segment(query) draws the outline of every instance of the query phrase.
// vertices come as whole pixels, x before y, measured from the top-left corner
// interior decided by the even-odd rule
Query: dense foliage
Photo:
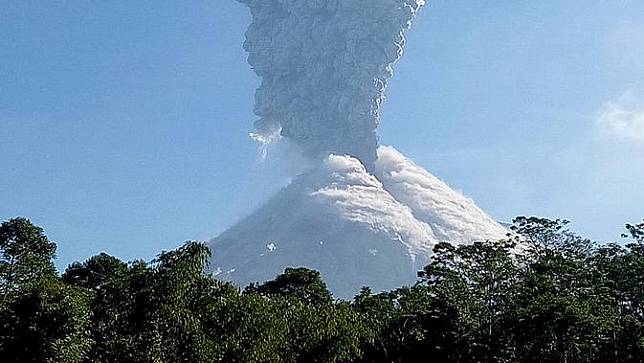
[[[351,302],[334,300],[318,272],[304,268],[290,268],[270,282],[252,284],[243,290],[203,273],[210,255],[206,245],[192,241],[173,251],[162,252],[155,261],[126,263],[106,254],[99,254],[82,263],[74,262],[60,276],[54,267],[55,246],[41,229],[22,217],[6,221],[0,227],[0,355],[2,362],[405,362],[639,362],[644,359],[644,223],[626,226],[628,243],[598,245],[566,230],[566,221],[519,217],[515,220],[507,240],[476,243],[468,245],[438,244],[431,264],[420,271],[417,285],[375,294],[366,287]]]

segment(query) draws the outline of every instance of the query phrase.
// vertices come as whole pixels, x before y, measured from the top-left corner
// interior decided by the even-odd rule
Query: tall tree
[[[27,218],[14,218],[0,224],[0,306],[8,301],[9,295],[21,286],[45,277],[52,277],[56,275],[53,259],[56,251],[56,245],[48,239],[44,233],[43,229],[33,224]]]
[[[519,217],[512,228],[517,235],[517,240],[525,246],[523,255],[519,260],[521,268],[519,272],[518,306],[514,327],[514,335],[517,342],[517,354],[522,361],[531,362],[555,361],[566,362],[590,361],[608,337],[608,332],[614,327],[616,316],[615,301],[606,289],[606,280],[597,275],[597,269],[593,267],[593,259],[596,249],[593,242],[578,236],[567,229],[568,221]]]
[[[93,342],[88,332],[90,315],[90,293],[85,289],[68,286],[59,280],[53,262],[57,245],[47,239],[42,229],[24,218],[15,218],[0,224],[0,300],[0,354],[5,362],[81,362]]]
[[[438,334],[444,336],[450,336],[454,340],[452,348],[459,347],[449,359],[488,362],[510,361],[514,358],[508,331],[508,321],[512,319],[516,294],[515,290],[517,281],[516,267],[513,258],[513,251],[515,244],[511,241],[500,241],[496,242],[477,242],[470,245],[455,246],[448,243],[440,243],[435,247],[433,260],[419,275],[423,283],[427,285],[435,316],[439,320],[450,319],[453,324],[443,326],[455,330]]]

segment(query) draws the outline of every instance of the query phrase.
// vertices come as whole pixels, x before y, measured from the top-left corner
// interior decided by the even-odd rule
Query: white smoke
[[[374,176],[368,173],[365,168],[357,159],[347,156],[330,155],[325,161],[322,167],[314,177],[321,185],[310,194],[323,208],[336,214],[336,219],[351,221],[369,228],[375,232],[379,232],[391,236],[406,247],[411,257],[415,260],[417,255],[428,256],[437,239],[429,226],[425,223],[415,218],[411,209],[398,201],[386,190],[381,182]]]
[[[415,217],[429,225],[437,239],[444,241],[454,241],[462,243],[467,243],[479,240],[496,240],[504,237],[507,231],[484,212],[470,199],[452,189],[445,183],[408,159],[392,147],[383,146],[378,149],[378,158],[376,166],[376,172],[384,187],[395,199],[407,206],[413,211]]]
[[[363,165],[357,159],[347,156],[330,155],[319,169],[309,176],[306,182],[314,189],[310,194],[322,207],[337,214],[338,220],[346,220],[367,226],[373,230],[387,234],[406,247],[411,257],[422,256],[424,261],[431,255],[434,245],[442,241],[452,241],[458,243],[470,243],[476,241],[503,239],[508,231],[476,206],[472,200],[453,190],[448,185],[408,159],[392,147],[382,146],[378,150],[378,157],[375,176],[368,173]]]

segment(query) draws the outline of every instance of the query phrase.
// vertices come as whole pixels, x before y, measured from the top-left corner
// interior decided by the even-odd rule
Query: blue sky
[[[257,148],[247,136],[252,127],[253,93],[259,82],[246,63],[241,44],[250,17],[246,9],[235,1],[0,1],[0,220],[25,215],[44,228],[59,245],[59,266],[104,251],[125,259],[149,258],[188,239],[208,240],[265,200],[277,181],[259,160]],[[503,221],[522,214],[571,218],[577,231],[599,240],[616,239],[624,222],[638,222],[644,213],[644,2],[624,0],[586,1],[436,1],[431,2],[421,13],[408,37],[406,55],[396,66],[382,114],[381,138],[471,197],[495,218]]]

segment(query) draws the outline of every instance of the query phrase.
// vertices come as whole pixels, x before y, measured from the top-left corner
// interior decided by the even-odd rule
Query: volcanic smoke
[[[376,132],[379,121],[379,112],[388,80],[394,74],[390,65],[401,57],[405,41],[403,34],[424,2],[420,0],[239,0],[249,6],[253,20],[246,33],[244,48],[249,54],[248,61],[263,82],[256,92],[254,113],[260,118],[255,122],[254,138],[267,143],[280,136],[288,139],[300,146],[308,157],[323,158],[330,154],[349,155],[357,158],[372,172],[375,163],[378,140]]]

